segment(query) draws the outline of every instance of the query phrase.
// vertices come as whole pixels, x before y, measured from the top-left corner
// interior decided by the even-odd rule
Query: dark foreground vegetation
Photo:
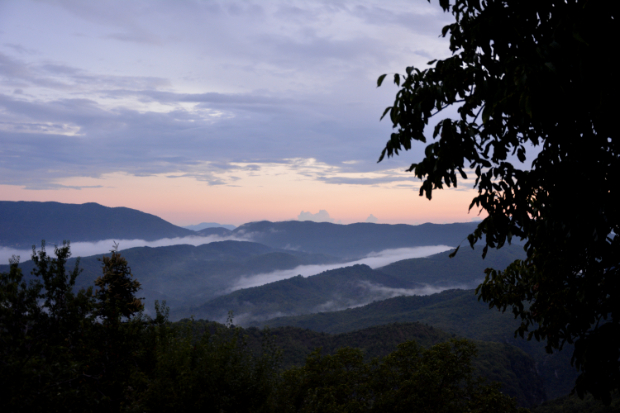
[[[399,87],[392,105],[382,115],[390,120],[394,130],[380,155],[380,161],[425,143],[425,150],[407,170],[422,181],[419,194],[431,200],[434,191],[462,184],[464,179],[474,178],[475,194],[469,207],[486,215],[467,238],[471,246],[483,244],[483,257],[489,249],[499,248],[517,238],[525,242],[526,259],[518,259],[505,268],[489,269],[476,292],[480,299],[501,311],[510,311],[521,321],[516,334],[546,342],[546,350],[552,352],[573,345],[571,363],[580,371],[574,387],[580,397],[590,394],[609,405],[620,388],[620,236],[620,214],[617,200],[620,184],[620,142],[616,120],[620,82],[609,49],[616,46],[614,34],[620,30],[618,8],[606,1],[568,0],[509,1],[505,0],[439,0],[439,6],[454,18],[440,33],[450,41],[450,56],[428,62],[428,66],[407,67],[404,74],[394,74],[394,83]],[[379,87],[386,78],[386,73],[378,78]]]
[[[35,411],[180,411],[251,412],[409,411],[413,408],[426,412],[517,412],[516,401],[500,393],[499,384],[488,384],[474,372],[475,344],[464,340],[451,339],[425,348],[413,341],[404,342],[384,357],[368,359],[361,350],[345,346],[328,355],[314,350],[301,365],[283,369],[281,351],[276,347],[272,336],[263,332],[252,337],[230,323],[226,325],[188,321],[172,324],[167,321],[167,307],[156,305],[154,318],[142,315],[143,305],[136,295],[140,285],[132,276],[126,260],[116,251],[102,259],[102,274],[91,288],[74,291],[73,286],[79,274],[78,266],[68,271],[66,262],[70,255],[69,246],[55,248],[56,258],[49,257],[44,248],[33,254],[35,282],[25,283],[16,259],[12,261],[10,271],[0,275],[0,387],[4,412]]]

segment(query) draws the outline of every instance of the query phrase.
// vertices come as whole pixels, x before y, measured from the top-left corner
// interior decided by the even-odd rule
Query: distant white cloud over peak
[[[337,223],[329,214],[326,210],[321,210],[314,214],[310,212],[302,211],[301,212],[298,217],[298,220],[303,221],[324,222]]]
[[[367,217],[366,222],[371,223],[378,223],[379,219],[372,214],[370,214],[368,218]]]

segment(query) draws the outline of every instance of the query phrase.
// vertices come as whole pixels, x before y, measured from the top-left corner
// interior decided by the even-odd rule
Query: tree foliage
[[[95,284],[98,288],[95,295],[99,302],[98,315],[105,320],[117,322],[122,318],[129,318],[143,310],[144,307],[140,299],[134,296],[140,288],[140,283],[136,280],[132,278],[131,270],[126,259],[122,257],[118,250],[118,244],[115,244],[114,248],[111,252],[111,257],[104,256],[100,260],[103,264],[102,269],[103,275],[99,277],[95,280]]]
[[[377,359],[365,364],[363,353],[358,349],[342,348],[333,355],[322,355],[318,349],[308,357],[305,366],[286,371],[282,391],[288,402],[280,404],[284,412],[428,412],[436,413],[465,412],[516,412],[521,410],[516,407],[514,400],[502,394],[497,385],[486,385],[482,379],[474,379],[471,360],[475,353],[475,345],[464,340],[453,340],[425,349],[412,340],[401,344],[397,349],[382,360]]]
[[[452,13],[456,21],[444,27],[441,34],[450,38],[451,57],[430,62],[427,69],[408,67],[405,75],[394,74],[394,82],[400,86],[393,105],[385,109],[395,128],[378,161],[411,148],[412,141],[427,142],[430,134],[434,141],[426,146],[423,159],[408,169],[423,181],[419,194],[431,199],[433,190],[457,185],[458,178],[473,174],[478,193],[469,205],[488,214],[468,240],[472,246],[480,240],[485,243],[484,256],[488,248],[500,248],[514,237],[526,239],[527,259],[517,260],[503,271],[489,270],[477,291],[480,298],[503,311],[509,308],[523,321],[517,333],[547,341],[547,350],[560,349],[566,342],[576,344],[572,362],[581,372],[575,387],[580,396],[588,392],[608,402],[611,390],[620,388],[620,238],[620,213],[617,201],[620,184],[620,145],[614,120],[619,81],[612,58],[618,29],[617,11],[610,2],[583,0],[552,0],[520,1],[494,0],[439,0],[444,11]],[[430,120],[452,105],[458,109],[458,117],[439,119],[431,134],[426,131]]]
[[[74,292],[75,281],[80,273],[79,260],[70,272],[66,265],[71,255],[68,242],[54,249],[56,258],[48,256],[44,242],[40,250],[33,249],[32,259],[36,265],[32,272],[37,278],[29,283],[25,282],[19,266],[19,257],[12,258],[9,273],[0,274],[0,386],[3,404],[8,411],[79,411],[118,410],[123,401],[132,369],[141,362],[139,354],[142,324],[140,317],[120,323],[114,314],[101,310],[106,308],[106,301],[100,292],[94,293],[92,287]],[[127,273],[118,273],[107,279],[110,284],[122,283]],[[130,288],[126,297],[131,303],[135,301]]]
[[[201,330],[200,325],[192,320],[186,320],[173,326],[167,323],[161,324],[153,330],[153,343],[156,349],[153,367],[144,382],[144,386],[132,408],[137,411],[160,412],[180,411],[187,412],[254,412],[269,411],[273,406],[273,392],[279,382],[279,351],[266,341],[260,349],[253,351],[248,347],[241,328],[233,326],[231,321],[225,326],[212,323],[207,329]],[[161,313],[158,307],[157,314]]]

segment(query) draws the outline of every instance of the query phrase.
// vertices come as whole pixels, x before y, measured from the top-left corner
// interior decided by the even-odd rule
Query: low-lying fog
[[[408,289],[400,288],[392,288],[376,285],[366,282],[360,282],[359,285],[364,287],[372,293],[359,299],[352,299],[344,300],[340,297],[335,297],[305,312],[309,314],[323,312],[332,312],[364,306],[376,301],[384,300],[400,296],[419,296],[430,295],[441,292],[448,289],[466,289],[469,287],[462,285],[455,285],[448,287],[437,287],[427,286],[419,288]],[[251,326],[254,323],[261,323],[274,318],[300,315],[296,312],[280,312],[256,315],[251,313],[245,313],[235,314],[235,324],[245,327]],[[226,318],[223,317],[215,321],[222,323],[226,322]]]
[[[136,247],[158,247],[183,244],[197,246],[213,242],[226,240],[247,241],[250,239],[238,237],[222,237],[215,235],[209,236],[193,236],[178,238],[166,238],[153,241],[148,241],[136,239],[132,240],[114,240],[110,239],[93,242],[79,242],[71,243],[71,252],[73,257],[85,257],[100,254],[108,253],[113,248],[115,241],[118,245],[120,251]],[[13,255],[21,257],[21,262],[30,260],[32,254],[32,250],[20,249],[15,249],[4,247],[0,247],[0,264],[8,264],[8,261]],[[47,253],[53,256],[54,245],[49,243],[46,247]],[[41,245],[36,245],[38,250]]]
[[[241,289],[260,286],[269,283],[282,280],[300,275],[306,277],[318,274],[326,271],[358,264],[364,264],[374,268],[378,268],[400,260],[425,257],[452,249],[452,247],[443,245],[408,248],[389,249],[370,254],[359,260],[333,264],[311,265],[304,265],[291,269],[253,275],[242,276],[236,280],[231,279],[232,284],[220,293],[226,293]],[[397,289],[373,285],[368,283],[362,287],[370,294],[366,294],[358,300],[343,301],[337,297],[325,303],[315,311],[337,310],[349,307],[355,307],[379,299],[385,299],[400,295],[426,295],[441,291],[445,288],[426,287],[415,289]],[[150,242],[142,240],[117,240],[120,250],[143,246],[156,247],[183,244],[188,244],[196,246],[213,242],[225,240],[248,240],[231,237],[221,237],[215,235],[206,237],[191,237],[168,239],[162,239]],[[73,257],[83,257],[107,253],[113,248],[115,240],[103,240],[96,242],[78,242],[70,244]],[[204,288],[211,289],[209,285],[199,286],[200,281],[193,278],[193,282],[185,284],[176,282],[173,295],[181,302],[189,299]],[[20,255],[23,261],[30,259],[31,251],[6,248],[0,248],[0,257],[6,264],[12,255]],[[161,285],[155,289],[162,294],[168,295],[167,288]],[[48,253],[53,254],[53,245],[49,245]],[[147,301],[151,301],[155,297],[147,297]],[[203,303],[196,301],[196,306]],[[248,320],[254,318],[250,316]]]
[[[236,282],[231,291],[252,287],[260,286],[269,283],[301,275],[304,277],[315,275],[325,271],[360,264],[364,264],[374,269],[405,259],[420,258],[432,255],[452,249],[453,247],[442,245],[436,246],[429,246],[409,248],[389,249],[370,254],[362,259],[355,261],[333,264],[309,265],[304,265],[288,270],[283,270],[243,277]]]

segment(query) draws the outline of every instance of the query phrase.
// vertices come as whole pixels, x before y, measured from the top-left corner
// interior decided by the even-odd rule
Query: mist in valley
[[[371,303],[401,296],[425,296],[440,293],[447,290],[458,289],[467,290],[468,286],[460,284],[456,284],[449,286],[438,287],[430,285],[425,285],[418,288],[392,288],[364,281],[356,282],[354,288],[358,291],[364,291],[356,298],[344,297],[338,293],[334,293],[331,298],[322,303],[302,312],[291,311],[287,312],[283,311],[277,311],[265,314],[256,314],[252,312],[241,312],[233,315],[234,324],[245,327],[261,325],[269,320],[277,318],[319,313],[334,312],[366,306]],[[223,324],[228,318],[223,316],[214,320]]]
[[[173,238],[165,238],[152,241],[148,241],[140,239],[133,239],[129,240],[125,239],[109,239],[92,242],[71,242],[71,253],[73,257],[85,257],[109,253],[113,249],[115,244],[118,244],[118,250],[121,251],[137,247],[162,247],[174,245],[189,245],[198,246],[214,242],[230,240],[237,241],[248,241],[248,237],[238,236],[226,236],[211,235],[207,236],[193,236]],[[19,256],[21,263],[31,259],[32,249],[17,249],[6,247],[0,247],[0,264],[8,264],[9,259],[13,256]],[[46,251],[49,255],[53,256],[55,244],[46,244]],[[35,246],[38,251],[41,245],[39,244]]]
[[[356,260],[342,261],[334,256],[320,258],[328,260],[323,263],[301,265],[269,272],[258,272],[251,263],[242,269],[244,259],[217,263],[186,257],[189,261],[183,266],[171,256],[162,273],[161,262],[159,268],[145,266],[149,259],[137,259],[133,255],[144,257],[142,252],[136,251],[127,255],[134,277],[142,283],[141,297],[145,300],[145,312],[150,315],[155,300],[166,300],[171,309],[171,320],[188,315],[191,310],[212,300],[240,290],[261,286],[301,275],[305,278],[341,268],[362,264],[374,269],[402,260],[426,257],[453,249],[448,245],[427,246],[389,249],[372,252]],[[72,257],[91,257],[82,261],[86,271],[83,275],[89,279],[98,275],[96,256],[106,254],[117,244],[120,251],[141,247],[155,248],[182,245],[202,246],[222,241],[252,241],[251,233],[240,236],[221,236],[217,235],[165,238],[154,241],[147,241],[139,239],[125,240],[108,239],[95,242],[81,242],[71,243]],[[312,313],[334,311],[366,305],[374,301],[405,295],[429,295],[450,288],[463,288],[459,285],[438,287],[427,285],[410,288],[393,288],[373,282],[355,280],[345,287],[349,292],[341,294],[337,292],[323,296],[324,300],[304,309],[303,313]],[[276,317],[299,314],[299,312],[281,309],[273,312],[256,313],[240,311],[235,314],[235,321],[239,326]],[[1,247],[0,259],[7,263],[10,256],[19,255],[22,263],[27,263],[33,251]],[[47,253],[53,256],[54,245],[47,245]],[[230,309],[224,303],[221,309],[225,315]],[[211,320],[226,321],[218,317],[204,315]],[[295,250],[294,254],[305,254]],[[158,254],[168,254],[161,250]]]
[[[401,260],[415,258],[422,258],[452,249],[453,247],[442,245],[430,246],[407,248],[389,249],[378,252],[374,252],[363,258],[353,261],[333,264],[313,265],[304,265],[296,267],[292,269],[282,270],[272,272],[241,277],[230,290],[231,291],[259,286],[293,277],[299,275],[306,277],[314,275],[330,270],[359,264],[363,264],[375,269]]]

